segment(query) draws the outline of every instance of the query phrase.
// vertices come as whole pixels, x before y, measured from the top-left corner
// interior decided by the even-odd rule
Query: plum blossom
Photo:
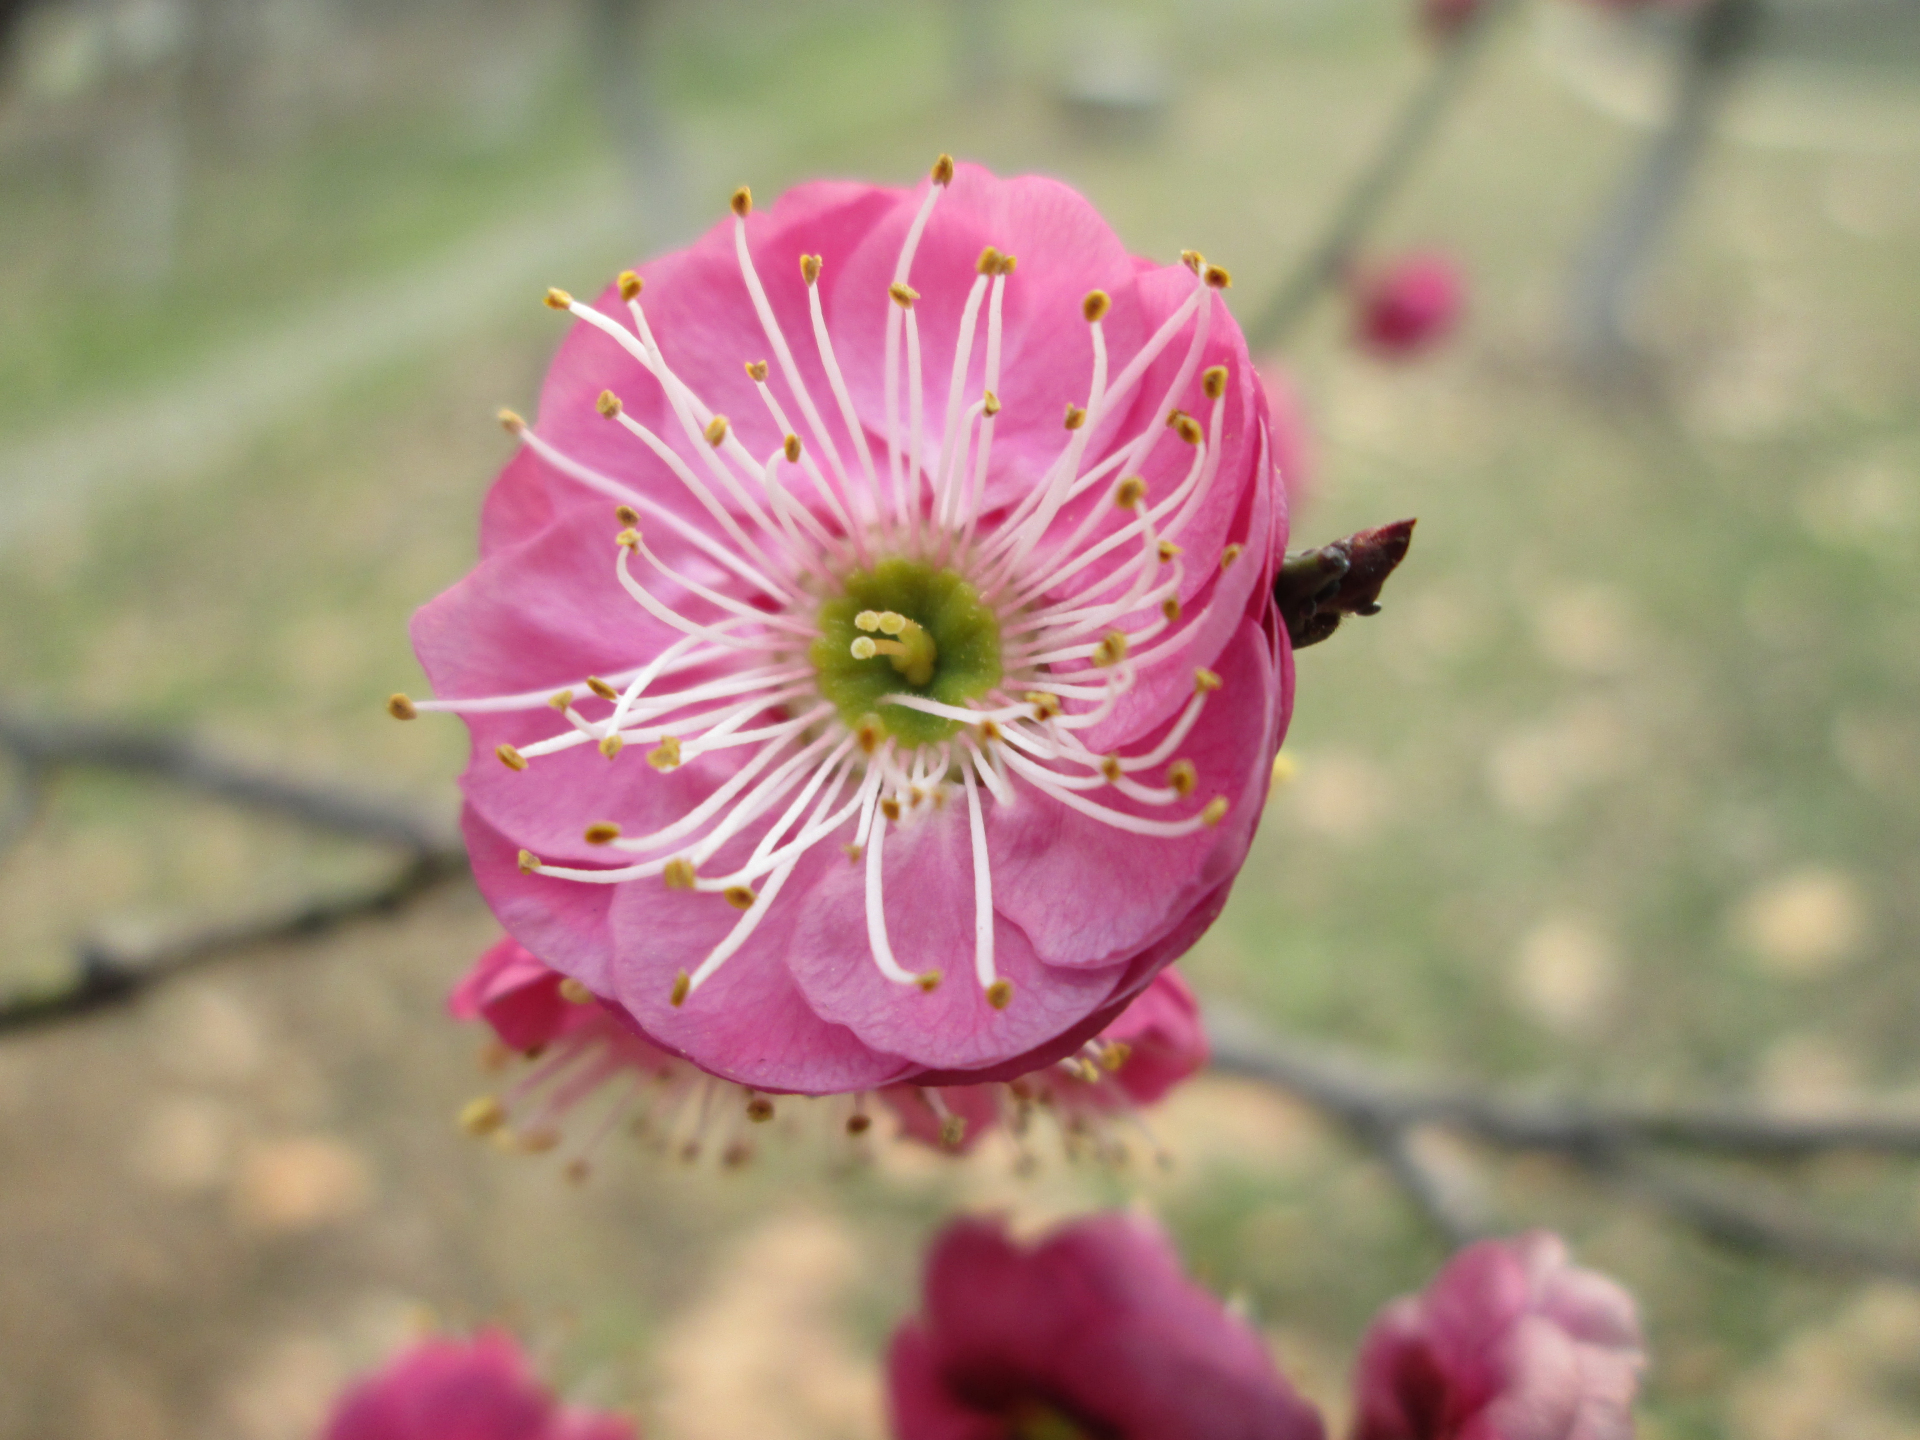
[[[1465,281],[1454,262],[1438,253],[1418,253],[1381,265],[1358,270],[1351,284],[1357,338],[1370,350],[1386,356],[1410,356],[1430,348],[1448,335],[1457,323],[1464,304]]]
[[[579,1110],[596,1111],[583,1137],[573,1137],[565,1169],[571,1179],[585,1179],[599,1146],[622,1127],[679,1159],[693,1161],[710,1152],[731,1167],[753,1156],[752,1126],[775,1118],[774,1098],[708,1075],[647,1039],[625,1012],[551,969],[509,937],[485,951],[448,998],[455,1018],[486,1023],[496,1038],[488,1063],[503,1070],[516,1054],[526,1060],[526,1069],[503,1092],[476,1098],[460,1112],[462,1128],[522,1151],[542,1154],[563,1145],[566,1121]],[[1136,1109],[1151,1104],[1204,1065],[1209,1054],[1193,996],[1175,971],[1162,971],[1116,1021],[1072,1056],[1011,1082],[926,1089],[904,1085],[883,1089],[877,1097],[899,1120],[903,1137],[958,1154],[965,1153],[1004,1119],[1026,1157],[1026,1134],[1036,1113],[1050,1115],[1073,1154],[1087,1148],[1100,1158],[1121,1159],[1123,1149],[1114,1124],[1129,1120],[1152,1142]],[[874,1116],[866,1094],[855,1094],[848,1103],[821,1099],[835,1125],[854,1138],[869,1133]]]
[[[1015,1141],[1023,1168],[1034,1163],[1027,1136],[1037,1115],[1050,1118],[1059,1128],[1069,1156],[1089,1151],[1094,1157],[1120,1163],[1128,1154],[1118,1121],[1130,1122],[1163,1161],[1168,1157],[1138,1113],[1205,1066],[1210,1052],[1195,998],[1182,977],[1171,968],[1161,971],[1120,1017],[1074,1055],[1013,1081],[947,1087],[892,1086],[879,1093],[911,1137],[960,1153],[972,1149],[978,1141],[1002,1125]]]
[[[1112,1212],[1065,1225],[1029,1248],[1018,1244],[994,1221],[962,1218],[937,1237],[926,1262],[922,1314],[896,1330],[887,1359],[888,1403],[897,1440],[1323,1440],[1322,1422],[1277,1370],[1260,1334],[1185,1276],[1170,1242],[1157,1225],[1136,1216]]]
[[[391,1361],[386,1368],[356,1384],[340,1398],[322,1434],[322,1440],[638,1440],[633,1423],[617,1415],[561,1406],[535,1376],[515,1341],[500,1331],[486,1331],[467,1341],[438,1338],[421,1341]]]
[[[1077,1053],[1211,924],[1244,860],[1292,702],[1292,660],[1268,593],[1287,530],[1264,398],[1223,297],[1228,272],[1190,252],[1170,266],[1131,257],[1086,200],[1047,178],[1002,179],[943,157],[916,190],[827,182],[799,186],[763,212],[740,190],[730,218],[692,246],[624,274],[591,304],[554,290],[547,302],[577,319],[549,374],[536,423],[505,417],[521,449],[487,497],[477,569],[417,614],[412,635],[436,698],[393,697],[391,712],[454,711],[472,732],[462,821],[481,890],[512,936],[663,1050],[755,1091],[847,1094],[902,1083],[940,1086],[1010,1080]]]
[[[1394,1301],[1377,1316],[1364,1341],[1355,1378],[1356,1412],[1353,1440],[1629,1440],[1634,1431],[1631,1407],[1645,1360],[1635,1302],[1618,1284],[1601,1274],[1574,1266],[1558,1237],[1537,1230],[1511,1240],[1479,1242],[1456,1255],[1422,1294]]]

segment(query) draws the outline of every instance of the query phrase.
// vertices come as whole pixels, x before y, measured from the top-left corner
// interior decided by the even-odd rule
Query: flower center
[[[958,708],[989,694],[1003,679],[1000,625],[994,612],[960,573],[919,560],[893,557],[847,576],[842,594],[826,601],[817,612],[818,637],[808,649],[821,697],[834,706],[849,729],[871,724],[906,747],[938,743],[962,728],[958,720],[883,701],[888,695],[909,694]]]

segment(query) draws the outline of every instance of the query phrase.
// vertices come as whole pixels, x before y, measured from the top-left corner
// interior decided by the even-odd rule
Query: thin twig
[[[1507,1151],[1552,1153],[1593,1176],[1628,1190],[1719,1242],[1774,1254],[1817,1268],[1876,1273],[1920,1280],[1920,1254],[1831,1230],[1782,1201],[1672,1163],[1651,1152],[1666,1146],[1764,1159],[1792,1158],[1821,1151],[1859,1149],[1904,1156],[1920,1155],[1920,1121],[1890,1117],[1784,1117],[1737,1109],[1668,1110],[1518,1100],[1468,1086],[1391,1078],[1374,1064],[1265,1033],[1237,1011],[1213,1006],[1206,1013],[1215,1069],[1276,1085],[1333,1117],[1379,1153],[1393,1176],[1445,1236],[1460,1227],[1457,1214],[1436,1204],[1435,1177],[1408,1167],[1406,1137],[1419,1125],[1443,1126]]]
[[[75,719],[37,720],[0,706],[0,744],[33,773],[44,775],[64,767],[102,768],[145,775],[249,809],[286,818],[347,837],[397,844],[421,852],[443,849],[452,838],[445,825],[429,820],[412,808],[333,784],[304,784],[218,754],[185,737],[131,727]]]
[[[132,998],[154,984],[221,955],[261,945],[314,938],[355,920],[395,913],[440,884],[467,873],[467,855],[457,848],[420,853],[388,878],[373,886],[340,894],[306,899],[267,915],[217,923],[144,945],[116,945],[99,938],[81,944],[74,969],[56,982],[0,997],[0,1034],[76,1017]]]
[[[1440,130],[1445,117],[1463,93],[1497,23],[1521,0],[1489,0],[1441,45],[1423,82],[1407,99],[1370,160],[1331,215],[1321,235],[1245,330],[1248,344],[1256,353],[1275,347],[1287,339],[1324,293],[1343,278],[1360,244]]]

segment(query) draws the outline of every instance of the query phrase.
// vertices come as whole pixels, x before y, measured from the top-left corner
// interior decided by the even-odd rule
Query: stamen
[[[413,701],[403,693],[396,692],[389,697],[386,708],[389,714],[395,719],[405,721],[417,718],[418,711]]]

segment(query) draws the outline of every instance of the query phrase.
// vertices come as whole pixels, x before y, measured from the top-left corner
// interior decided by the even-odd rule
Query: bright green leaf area
[[[882,705],[881,696],[913,693],[957,708],[991,691],[1002,678],[1000,633],[995,615],[959,573],[896,556],[849,577],[843,594],[824,602],[818,616],[820,636],[809,649],[821,692],[850,727],[872,715],[890,737],[907,747],[943,741],[960,728],[959,722],[899,705]],[[912,684],[885,654],[864,660],[852,656],[853,641],[868,633],[855,626],[855,616],[867,610],[895,612],[923,627],[935,647],[934,671],[925,684]]]

